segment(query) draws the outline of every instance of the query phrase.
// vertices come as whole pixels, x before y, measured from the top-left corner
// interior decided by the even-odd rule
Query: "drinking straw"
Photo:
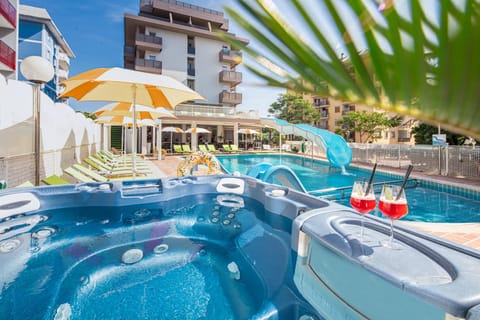
[[[368,183],[367,188],[365,192],[366,195],[369,194],[371,187],[372,187],[373,179],[376,169],[377,165],[376,161],[372,170],[370,178]]]
[[[409,166],[406,173],[402,184],[396,196],[395,201],[399,200],[400,197],[402,192],[411,173],[413,169],[413,165],[409,165]]]

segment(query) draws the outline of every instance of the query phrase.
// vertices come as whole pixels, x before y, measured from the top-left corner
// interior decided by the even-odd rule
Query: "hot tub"
[[[327,208],[328,203],[288,189],[261,183],[254,179],[222,176],[171,179],[89,184],[10,190],[0,193],[0,313],[3,319],[302,319],[321,319],[319,313],[300,295],[293,282],[296,254],[291,248],[292,221],[300,214],[316,208]]]

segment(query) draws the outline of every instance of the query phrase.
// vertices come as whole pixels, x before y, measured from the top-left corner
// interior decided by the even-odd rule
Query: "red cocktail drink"
[[[376,205],[376,201],[374,197],[364,198],[359,197],[355,197],[353,194],[350,199],[350,203],[352,207],[362,214],[366,214],[370,212],[374,209]]]
[[[379,210],[385,215],[394,220],[400,219],[401,218],[408,214],[408,208],[407,203],[404,198],[402,201],[398,201],[390,200],[380,199],[379,204]]]

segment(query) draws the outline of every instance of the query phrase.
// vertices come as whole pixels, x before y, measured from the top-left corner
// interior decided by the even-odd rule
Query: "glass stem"
[[[364,222],[365,218],[363,214],[361,216],[361,225],[360,238],[360,242],[363,243],[364,231]]]
[[[392,247],[394,235],[394,231],[393,226],[394,220],[392,219],[390,219],[390,224],[391,234],[389,240],[389,246]]]

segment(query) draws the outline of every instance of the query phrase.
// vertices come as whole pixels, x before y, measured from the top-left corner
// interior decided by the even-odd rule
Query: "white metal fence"
[[[380,165],[402,168],[406,167],[410,164],[414,165],[416,171],[420,171],[428,173],[455,176],[460,176],[468,178],[480,178],[480,147],[475,148],[464,146],[449,146],[443,147],[427,145],[384,145],[351,143],[353,159],[352,161],[362,163],[372,163],[376,162]]]

